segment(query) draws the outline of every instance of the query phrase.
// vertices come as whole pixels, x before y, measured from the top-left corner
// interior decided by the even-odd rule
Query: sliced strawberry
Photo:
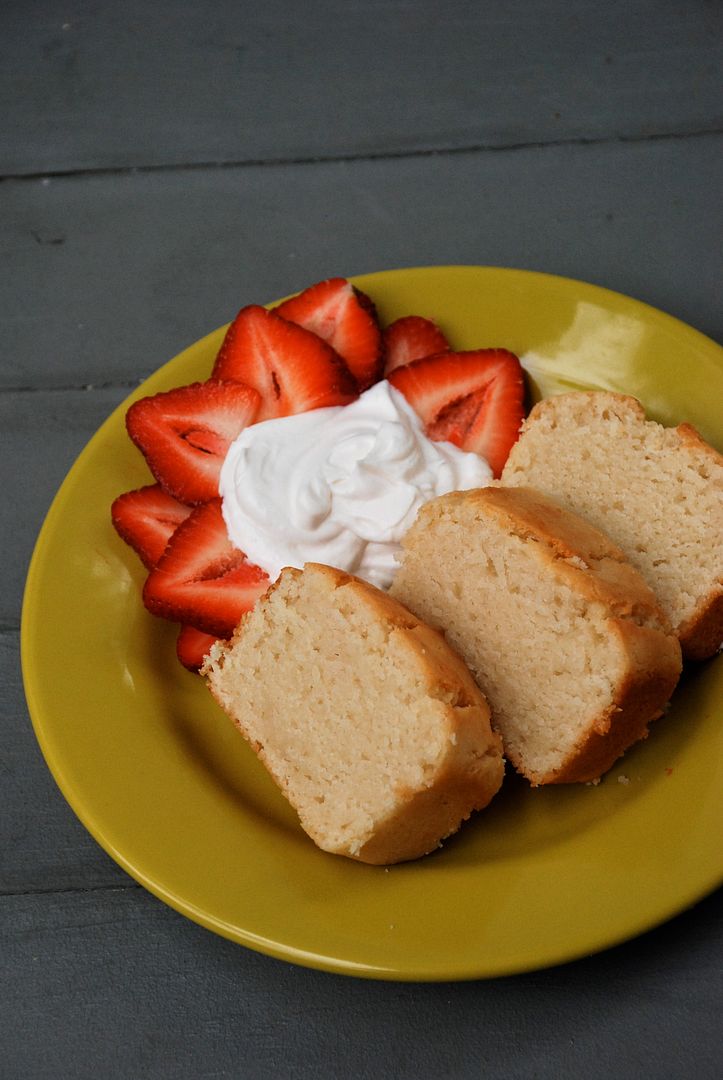
[[[353,286],[344,278],[332,278],[313,285],[274,309],[277,314],[315,333],[330,344],[342,358],[357,381],[360,392],[381,378],[383,354],[381,333],[374,305],[368,296]]]
[[[449,351],[450,346],[444,334],[434,322],[420,316],[410,315],[396,320],[385,329],[383,335],[385,354],[384,376],[388,376],[391,371],[419,359],[439,353]]]
[[[517,356],[503,349],[483,349],[465,352],[451,352],[418,360],[391,373],[388,381],[403,393],[420,417],[430,438],[439,441],[450,441],[465,450],[475,452],[486,458],[495,476],[499,477],[510,450],[517,438],[524,413],[524,382],[522,369]]]
[[[244,611],[250,610],[269,585],[268,576],[261,568],[247,561],[243,553],[234,547],[228,537],[219,498],[196,508],[174,533],[163,556],[147,578],[143,594],[144,603],[153,614],[186,623],[217,637],[229,637]]]
[[[229,328],[216,360],[213,372],[215,378],[238,381],[255,388],[262,400],[256,421],[300,413],[321,407],[347,404],[357,396],[356,383],[343,361],[330,346],[315,334],[257,305],[250,305],[241,310]]]
[[[127,411],[126,424],[130,437],[142,451],[153,474],[166,491],[181,501],[192,504],[204,502],[217,496],[220,469],[230,444],[245,427],[254,422],[260,403],[259,394],[253,389],[238,383],[209,380],[154,395],[135,402]]]
[[[191,508],[181,503],[163,490],[160,485],[155,484],[122,494],[113,503],[111,509],[112,522],[122,539],[132,547],[149,569],[155,566],[165,551],[168,541],[177,528],[191,513]]]
[[[189,624],[185,624],[181,628],[177,640],[176,649],[178,658],[183,665],[191,671],[198,672],[211,648],[218,639],[215,635],[209,634]]]

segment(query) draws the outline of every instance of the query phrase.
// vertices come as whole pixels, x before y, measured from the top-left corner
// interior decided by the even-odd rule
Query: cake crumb
[[[624,774],[620,774],[617,778],[618,783],[625,785],[630,785],[630,778]]]

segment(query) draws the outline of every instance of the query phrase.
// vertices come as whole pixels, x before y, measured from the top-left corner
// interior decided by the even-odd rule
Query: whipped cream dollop
[[[383,379],[347,406],[323,408],[296,415],[264,421],[246,428],[230,446],[222,468],[219,485],[224,519],[232,542],[275,580],[284,566],[302,567],[310,561],[331,565],[354,574],[383,589],[389,586],[394,576],[400,539],[412,524],[421,505],[438,495],[487,485],[493,476],[487,462],[477,454],[465,452],[446,442],[432,442],[425,434],[421,422],[402,394]]]

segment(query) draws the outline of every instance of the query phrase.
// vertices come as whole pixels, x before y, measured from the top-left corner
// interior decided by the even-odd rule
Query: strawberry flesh
[[[517,439],[524,414],[524,380],[522,368],[516,356],[504,349],[483,349],[464,352],[451,352],[421,359],[392,371],[388,382],[401,391],[420,417],[430,438],[439,441],[450,441],[464,450],[478,453],[488,461],[495,477],[499,477],[512,446]]]
[[[192,625],[198,629],[216,637],[229,637],[244,612],[251,609],[269,585],[268,575],[259,567],[251,563],[229,540],[221,509],[221,500],[217,498],[195,509],[173,534],[163,556],[146,580],[143,595],[145,605],[153,614]]]
[[[177,528],[191,513],[191,508],[183,504],[163,490],[158,483],[122,494],[114,500],[111,509],[112,522],[120,537],[133,548],[147,568],[155,566],[164,553],[169,540]]]
[[[317,408],[347,404],[357,396],[356,383],[345,364],[333,348],[315,334],[257,305],[250,305],[241,310],[229,328],[214,365],[213,377],[241,382],[255,389],[262,399],[256,421],[297,414]]]
[[[189,624],[185,624],[181,628],[177,639],[176,650],[179,661],[190,671],[198,672],[211,648],[218,639],[215,635],[209,634]]]
[[[385,354],[384,376],[388,376],[395,369],[422,358],[436,354],[449,351],[450,345],[440,328],[432,321],[420,316],[410,315],[396,320],[385,329],[383,335]]]
[[[330,344],[341,357],[356,380],[360,392],[366,389],[381,377],[383,362],[382,337],[374,304],[368,296],[356,288],[346,279],[339,277],[317,283],[273,309],[278,315],[313,332]]]
[[[154,477],[170,495],[185,503],[194,504],[205,502],[217,496],[220,470],[230,444],[244,428],[256,420],[261,398],[256,390],[238,383],[210,380],[150,396],[135,402],[127,411],[126,424],[130,437],[143,453]]]

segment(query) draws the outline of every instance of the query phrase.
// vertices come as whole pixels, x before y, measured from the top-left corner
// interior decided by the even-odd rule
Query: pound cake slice
[[[648,586],[609,539],[586,522],[532,489],[508,489],[494,484],[488,488],[445,495],[423,506],[403,542],[402,560],[391,593],[430,625],[445,629],[447,640],[465,659],[491,705],[494,725],[502,735],[506,757],[535,785],[595,780],[633,743],[646,735],[649,722],[662,713],[682,670],[679,644]]]
[[[723,458],[687,423],[671,429],[646,420],[644,410],[635,398],[607,392],[575,392],[549,398],[534,406],[511,453],[501,478],[505,485],[531,486],[548,494],[607,533],[650,584],[680,640],[685,657],[700,660],[715,654],[723,639]]]
[[[370,863],[385,864],[416,858],[439,846],[473,811],[485,807],[502,783],[504,767],[500,737],[492,731],[488,704],[464,664],[438,632],[420,622],[399,603],[367,583],[326,565],[307,564],[303,571],[290,568],[243,619],[230,643],[214,646],[203,670],[213,695],[252,746],[298,814],[303,828],[321,849]]]

